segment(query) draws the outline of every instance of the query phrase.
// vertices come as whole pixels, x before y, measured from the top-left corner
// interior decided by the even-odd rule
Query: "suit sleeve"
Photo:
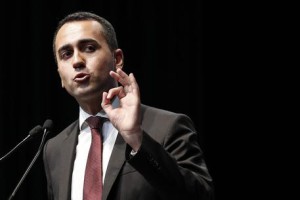
[[[130,153],[131,148],[128,148],[126,156],[128,161],[135,169],[141,173],[144,177],[156,190],[161,198],[167,200],[171,199],[208,200],[214,199],[213,194],[213,189],[212,180],[210,176],[204,160],[202,151],[197,140],[197,134],[190,119],[185,115],[178,115],[168,126],[162,143],[160,143],[151,137],[148,133],[144,131],[142,144],[137,154],[131,158]]]

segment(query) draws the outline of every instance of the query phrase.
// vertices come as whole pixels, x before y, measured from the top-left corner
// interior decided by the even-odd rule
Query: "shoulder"
[[[178,113],[167,110],[162,109],[142,104],[142,125],[143,129],[150,133],[161,135],[163,132],[166,133],[170,133],[179,130],[185,129],[191,131],[195,131],[194,125],[190,117],[185,114],[181,113]]]
[[[181,113],[178,113],[171,111],[163,109],[150,106],[142,104],[142,115],[144,120],[149,120],[147,119],[156,120],[162,120],[165,122],[163,123],[170,122],[170,123],[172,122],[184,119],[190,121],[191,121],[190,117],[185,114]]]
[[[53,137],[48,140],[47,143],[49,144],[53,144],[60,145],[60,143],[69,137],[73,134],[76,134],[78,132],[79,128],[79,124],[78,120],[77,120],[73,122],[65,128],[59,133]]]
[[[173,117],[180,114],[181,113],[176,113],[171,111],[159,108],[150,106],[143,104],[142,103],[142,107],[141,105],[143,115],[160,115]]]

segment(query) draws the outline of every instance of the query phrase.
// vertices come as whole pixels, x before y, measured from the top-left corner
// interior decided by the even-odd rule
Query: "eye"
[[[93,52],[97,49],[96,48],[94,45],[88,44],[90,45],[87,45],[84,47],[84,51],[87,52]]]
[[[73,52],[69,50],[65,50],[60,53],[60,58],[64,60],[66,60],[72,56]]]

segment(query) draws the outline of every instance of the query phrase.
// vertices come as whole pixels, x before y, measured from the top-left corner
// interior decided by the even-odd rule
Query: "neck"
[[[102,110],[101,103],[102,99],[93,99],[95,100],[90,100],[86,101],[82,100],[77,100],[78,103],[83,110],[89,114],[94,115],[95,115]]]

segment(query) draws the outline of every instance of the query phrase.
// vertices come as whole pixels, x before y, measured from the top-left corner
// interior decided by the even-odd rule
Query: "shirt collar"
[[[80,111],[79,109],[79,126],[80,130],[84,129],[87,125],[88,124],[84,121],[89,117],[94,115],[91,115],[86,112],[80,107],[79,106]],[[116,96],[112,102],[112,107],[115,108],[119,107],[119,100]],[[93,116],[99,116],[104,118],[108,118],[108,117],[104,110],[103,109],[95,115]]]

